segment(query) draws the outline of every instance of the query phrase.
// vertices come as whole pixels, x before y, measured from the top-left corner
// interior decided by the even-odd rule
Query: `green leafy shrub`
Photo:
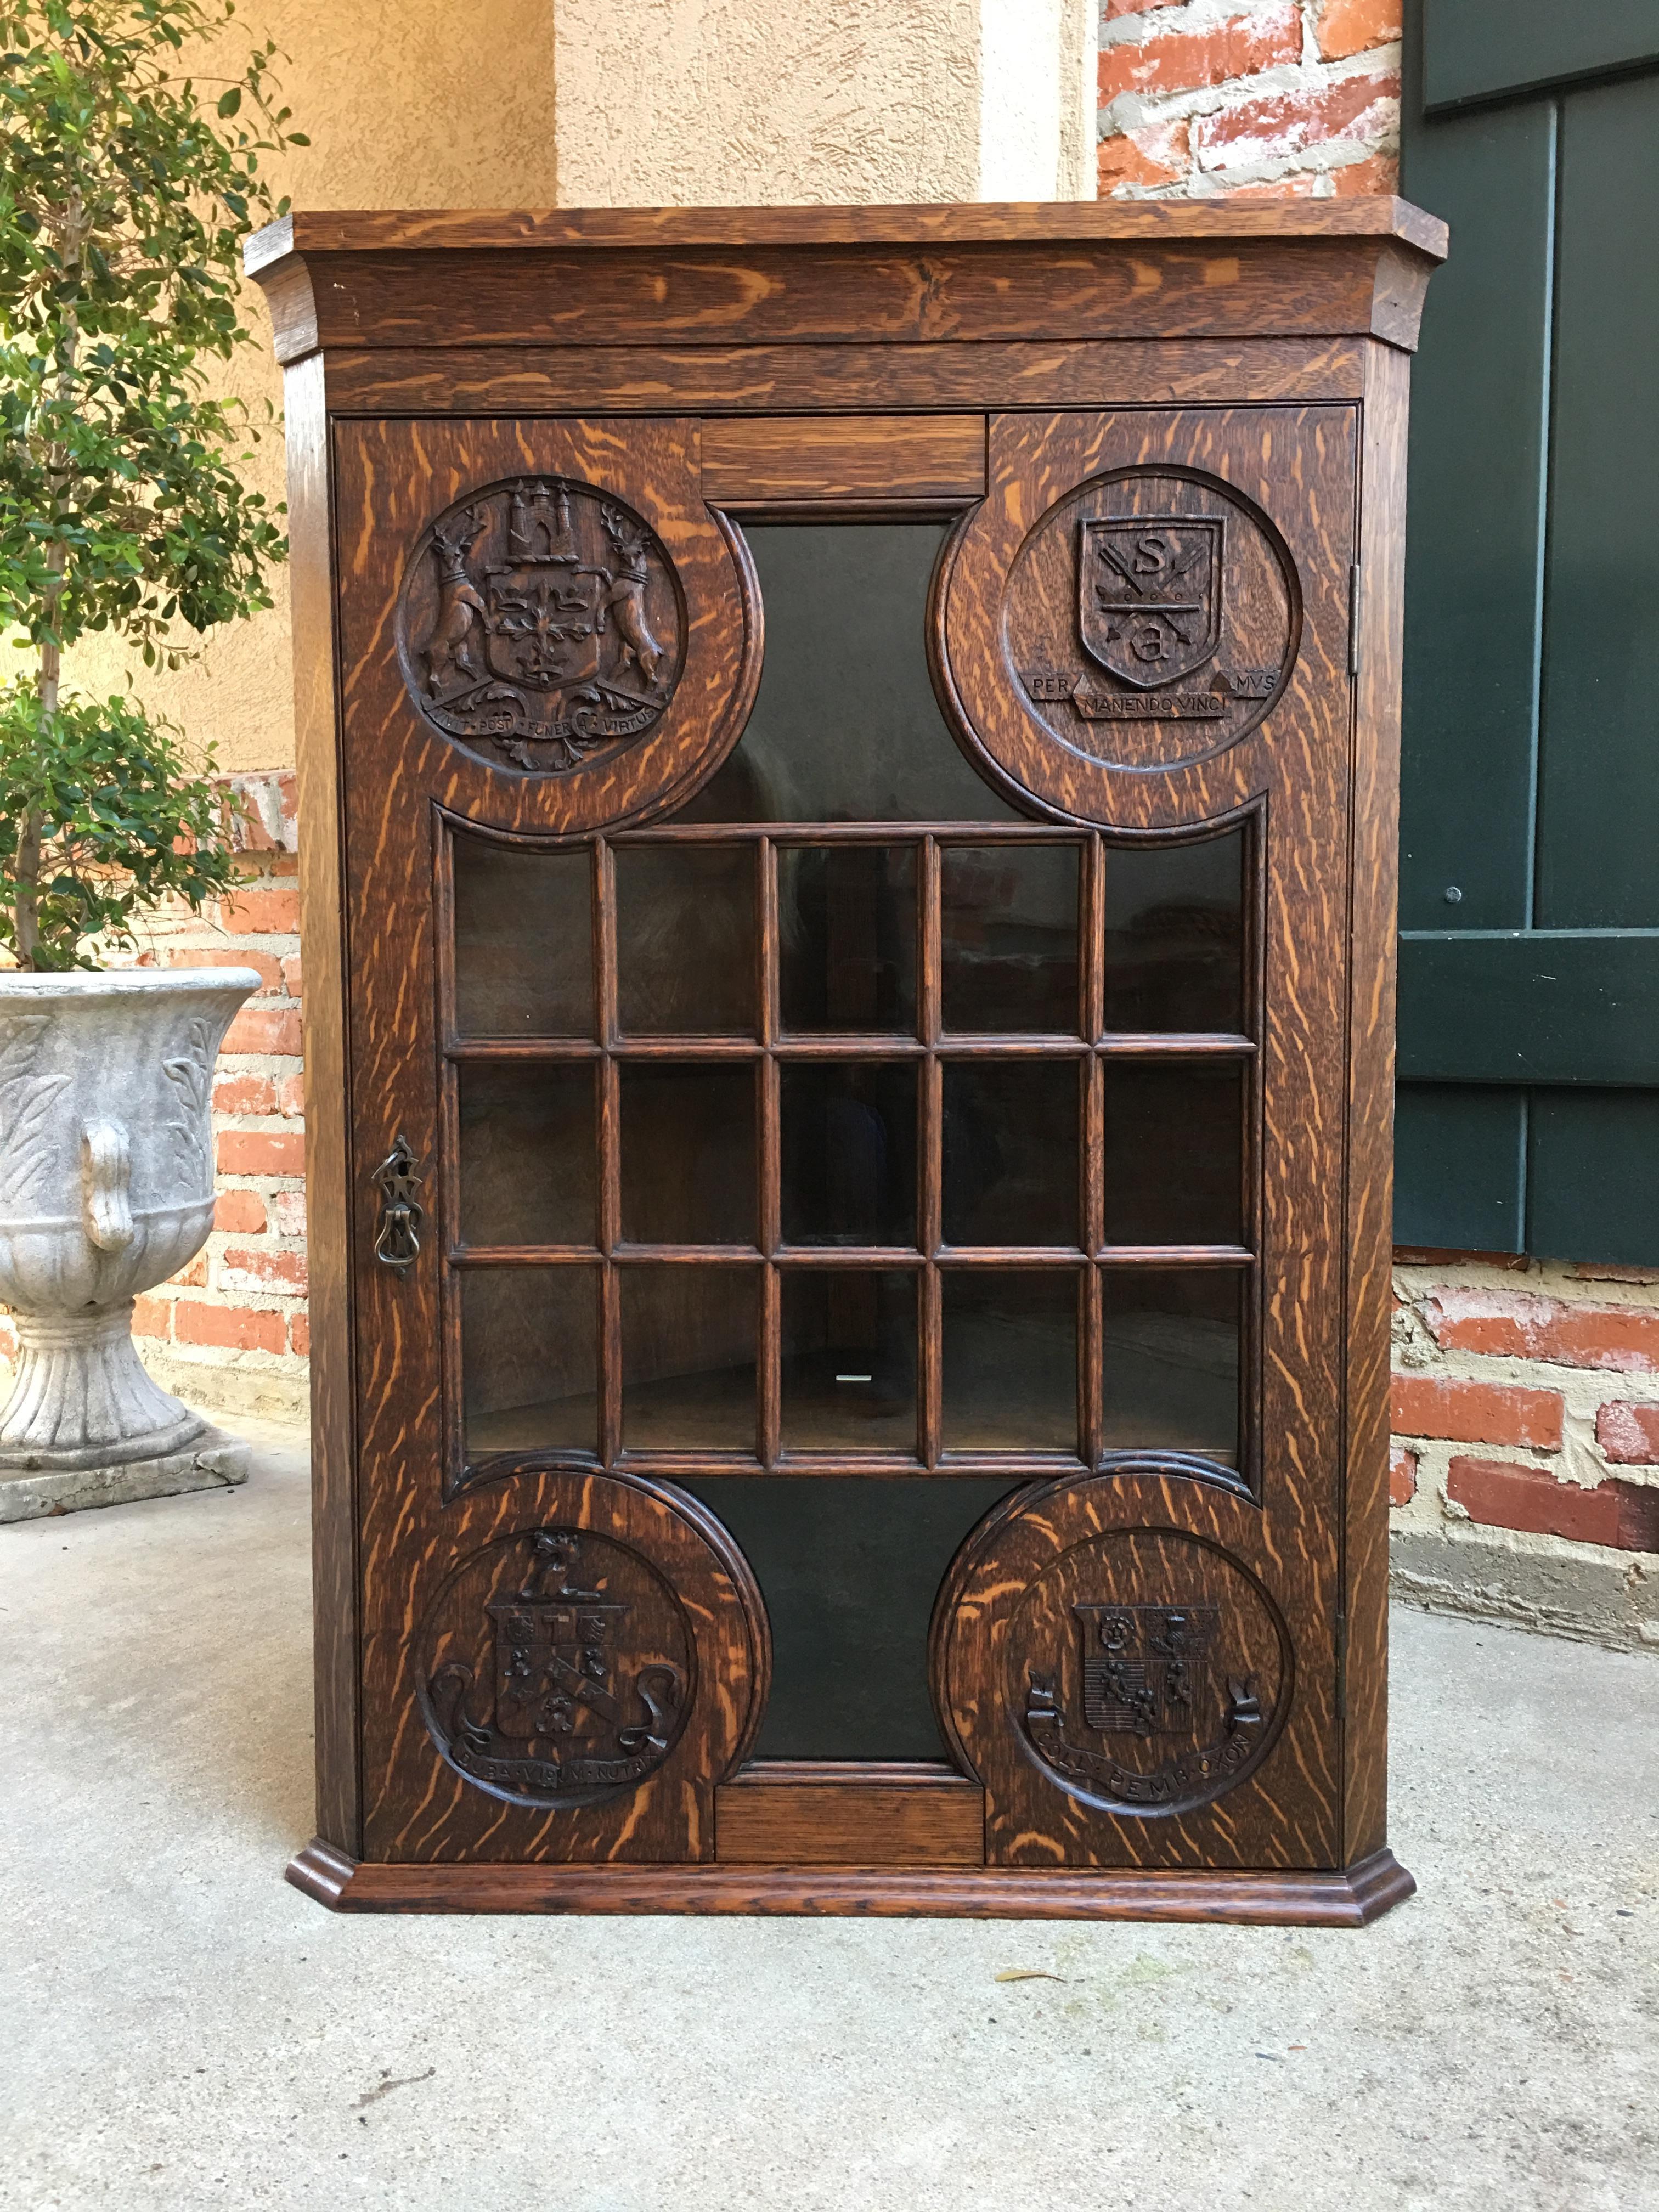
[[[237,308],[240,243],[257,223],[287,210],[259,172],[262,157],[307,141],[273,104],[272,46],[255,46],[238,79],[199,81],[184,71],[185,49],[222,35],[235,13],[228,0],[0,0],[0,626],[28,658],[16,678],[0,685],[0,943],[24,969],[89,967],[88,935],[130,943],[136,915],[172,895],[195,907],[229,882],[231,862],[210,782],[211,748],[188,755],[179,732],[129,696],[95,702],[61,690],[62,652],[88,632],[112,632],[137,647],[147,666],[177,667],[195,651],[182,638],[271,605],[265,574],[286,552],[279,516],[238,474],[259,433],[245,406],[208,392],[206,366],[252,341]]]

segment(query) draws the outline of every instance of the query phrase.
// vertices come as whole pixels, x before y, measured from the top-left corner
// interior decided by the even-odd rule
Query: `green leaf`
[[[143,910],[172,896],[196,909],[234,878],[234,860],[227,845],[222,795],[213,780],[211,749],[191,756],[173,724],[150,718],[130,698],[89,699],[72,695],[46,714],[32,684],[15,680],[0,690],[0,945],[17,952],[19,901],[33,900],[39,937],[33,965],[53,971],[94,965],[94,938],[109,945],[132,943],[132,922]],[[21,848],[19,826],[27,818],[40,825],[40,854],[33,866]]]
[[[92,633],[124,641],[144,665],[171,669],[190,657],[195,634],[271,604],[267,570],[285,555],[282,514],[240,481],[252,443],[246,408],[215,393],[208,373],[254,340],[239,310],[240,246],[249,228],[285,207],[260,172],[260,155],[288,143],[268,41],[247,48],[240,82],[208,108],[179,63],[188,49],[225,31],[227,0],[0,0],[0,629],[21,673],[0,688],[0,945],[15,942],[17,823],[32,807],[50,827],[39,885],[42,964],[72,967],[95,929],[118,938],[144,904],[191,886],[145,827],[185,767],[157,740],[135,696],[111,702],[62,702],[55,716],[40,710],[39,655]],[[245,90],[261,112],[259,123],[235,127]],[[201,842],[179,814],[176,834]]]

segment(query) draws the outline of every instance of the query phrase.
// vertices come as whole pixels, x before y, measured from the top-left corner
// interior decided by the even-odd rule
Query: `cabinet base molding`
[[[951,1869],[877,1869],[700,1865],[675,1867],[446,1865],[362,1863],[319,1838],[295,1855],[286,1879],[313,1899],[342,1911],[616,1913],[722,1913],[1152,1920],[1342,1927],[1364,1926],[1415,1892],[1415,1881],[1386,1848],[1347,1869],[1196,1872],[1103,1870],[1040,1872]]]

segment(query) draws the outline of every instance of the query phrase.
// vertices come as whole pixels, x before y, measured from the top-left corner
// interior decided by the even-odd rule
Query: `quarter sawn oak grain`
[[[291,216],[249,242],[288,374],[302,847],[314,1389],[319,1831],[289,1878],[340,1910],[966,1913],[1363,1925],[1413,1887],[1385,1847],[1386,1337],[1400,597],[1408,356],[1444,228],[1399,201]],[[951,736],[1008,805],[992,823],[822,824],[817,842],[913,842],[918,915],[913,1034],[817,1038],[781,1032],[779,851],[799,826],[683,818],[739,740],[763,675],[765,617],[744,523],[927,518],[950,525],[923,641]],[[939,1760],[747,1761],[765,1715],[775,1623],[733,1539],[675,1478],[789,1474],[999,1478],[1009,1491],[960,1546],[936,1601],[928,1647]],[[757,1143],[752,1246],[623,1243],[625,1102],[638,1073],[686,1060],[688,1040],[620,1026],[617,878],[636,853],[742,852],[753,1028],[696,1041],[695,1062],[753,1085]],[[945,1036],[941,872],[963,838],[986,847],[1077,847],[1081,962],[1077,1034]],[[921,1179],[914,1249],[783,1247],[779,1209],[781,1073],[866,1056],[916,1070]],[[1225,830],[1243,838],[1242,1027],[1119,1035],[1105,1025],[1113,858]],[[946,1247],[939,1164],[947,1063],[1074,1069],[1082,1143],[1073,1243]],[[576,1037],[471,1034],[456,1015],[457,835],[505,854],[582,854],[593,1019]],[[781,1382],[786,1285],[833,1269],[898,1271],[917,1288],[915,1448],[788,1453]],[[1011,1264],[1077,1279],[1077,1448],[950,1451],[943,1333],[950,1284]],[[1242,1188],[1223,1243],[1108,1243],[1107,1097],[1115,1067],[1238,1068]],[[630,1269],[684,1282],[755,1284],[753,1435],[717,1452],[626,1448],[622,1326]],[[584,1283],[598,1357],[591,1438],[580,1448],[468,1453],[460,1284]],[[1103,1377],[1135,1310],[1117,1295],[1164,1273],[1239,1285],[1237,1461],[1124,1443]],[[460,1097],[511,1074],[592,1086],[591,1242],[462,1236]],[[400,1135],[417,1156],[428,1231],[406,1277],[376,1264],[377,1169]],[[554,703],[513,707],[526,672]]]

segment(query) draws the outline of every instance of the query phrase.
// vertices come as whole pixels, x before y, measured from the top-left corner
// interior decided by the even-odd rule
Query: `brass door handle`
[[[395,1138],[392,1152],[374,1172],[372,1179],[383,1194],[374,1243],[375,1258],[404,1278],[420,1252],[420,1230],[424,1221],[424,1210],[416,1196],[416,1187],[421,1181],[417,1157],[401,1132]]]

